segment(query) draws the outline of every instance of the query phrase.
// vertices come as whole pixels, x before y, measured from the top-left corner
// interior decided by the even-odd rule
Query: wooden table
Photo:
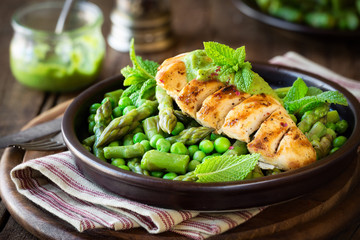
[[[181,0],[183,1],[171,1],[173,28],[177,40],[173,47],[165,51],[149,54],[141,54],[143,58],[159,62],[176,54],[202,47],[202,42],[211,40],[227,44],[233,47],[246,46],[247,59],[251,61],[266,61],[275,55],[279,55],[291,50],[295,51],[349,78],[360,79],[360,47],[359,40],[353,39],[339,39],[321,38],[286,32],[269,27],[242,15],[230,0]],[[76,96],[79,92],[63,94],[43,92],[26,88],[17,82],[11,74],[9,66],[9,45],[13,32],[10,24],[11,14],[19,7],[27,3],[41,1],[29,0],[2,0],[0,4],[0,60],[0,136],[16,132],[29,121],[41,113],[60,103]],[[15,222],[2,203],[0,204],[0,239],[37,239]],[[120,69],[130,63],[128,53],[120,53],[107,46],[107,53],[99,81],[119,73]],[[333,239],[360,239],[360,216],[347,223],[343,230],[336,235]],[[108,36],[111,24],[109,16],[115,4],[115,0],[93,0],[103,11],[105,18],[103,29],[104,36]],[[1,155],[4,150],[0,150]]]

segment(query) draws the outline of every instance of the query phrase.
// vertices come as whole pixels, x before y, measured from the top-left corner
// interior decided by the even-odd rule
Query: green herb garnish
[[[236,50],[226,45],[215,42],[204,42],[204,48],[207,56],[211,58],[216,65],[221,66],[220,74],[235,74],[233,80],[234,81],[229,83],[234,85],[240,90],[245,92],[249,92],[251,85],[253,81],[253,73],[251,70],[252,67],[250,63],[245,61],[246,54],[244,45]]]
[[[198,182],[217,182],[234,181],[243,180],[255,167],[259,159],[260,154],[252,154],[236,156],[234,155],[222,156],[218,156],[212,157],[206,160],[201,164],[197,166],[195,170],[195,174],[198,178]]]
[[[287,111],[292,114],[297,113],[301,115],[307,111],[311,110],[325,103],[332,104],[338,104],[346,106],[348,105],[346,98],[342,94],[337,91],[329,91],[323,92],[319,89],[318,91],[313,88],[309,89],[301,78],[298,78],[293,84],[287,93],[284,99],[284,105]]]
[[[128,86],[139,82],[144,82],[149,79],[154,79],[157,72],[157,68],[159,67],[159,64],[153,61],[147,60],[143,60],[139,55],[138,57],[135,53],[134,43],[134,39],[131,40],[130,51],[130,58],[133,64],[133,67],[128,66],[121,69],[121,74],[125,77],[124,86]]]

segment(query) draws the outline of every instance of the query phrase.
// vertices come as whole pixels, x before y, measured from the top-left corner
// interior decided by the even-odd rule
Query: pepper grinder
[[[110,19],[112,23],[111,30],[107,40],[110,46],[114,49],[121,52],[128,52],[129,50],[131,38],[134,38],[134,44],[137,52],[154,52],[164,50],[171,46],[173,44],[174,40],[171,28],[171,17],[169,0],[116,0],[116,4],[115,9],[111,12]]]

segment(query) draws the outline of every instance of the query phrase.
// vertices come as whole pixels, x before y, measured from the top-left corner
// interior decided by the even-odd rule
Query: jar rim
[[[102,11],[98,6],[90,2],[76,2],[73,8],[80,12],[90,12],[94,17],[89,21],[85,24],[77,28],[66,30],[60,33],[55,33],[55,25],[53,31],[42,30],[30,27],[25,24],[21,23],[20,18],[37,10],[56,9],[61,10],[63,6],[63,2],[57,1],[51,1],[49,2],[45,2],[27,5],[17,10],[13,15],[11,20],[11,24],[16,33],[17,32],[25,34],[42,36],[47,37],[55,37],[80,35],[89,30],[97,26],[102,24],[104,20]]]

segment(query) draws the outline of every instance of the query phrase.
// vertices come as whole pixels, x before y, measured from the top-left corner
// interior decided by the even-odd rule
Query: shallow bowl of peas
[[[102,160],[89,151],[83,144],[82,140],[89,137],[89,115],[94,104],[104,101],[104,96],[117,90],[123,88],[123,75],[115,76],[99,83],[89,88],[77,96],[65,112],[62,124],[62,131],[65,142],[68,148],[75,157],[77,166],[89,179],[103,187],[128,199],[151,205],[165,208],[206,211],[229,211],[239,209],[269,205],[296,198],[312,191],[336,179],[349,165],[359,157],[357,151],[360,141],[360,105],[356,98],[341,86],[311,74],[289,68],[253,62],[253,70],[265,79],[274,88],[291,86],[297,77],[301,77],[307,85],[317,87],[323,90],[340,91],[347,99],[350,106],[330,106],[337,111],[342,119],[348,123],[348,127],[342,135],[348,140],[343,145],[333,153],[309,165],[298,169],[258,178],[239,181],[234,181],[210,183],[205,183],[169,180],[172,178],[157,176],[155,172],[150,176],[142,175],[130,170],[120,159],[112,162]],[[228,144],[225,140],[216,146],[220,149]],[[142,135],[138,134],[136,141],[141,143]],[[169,148],[167,143],[162,143],[161,148]],[[176,151],[183,151],[182,146],[176,146]],[[136,152],[136,146],[138,142],[131,146]]]
[[[239,9],[241,13],[262,23],[276,28],[278,29],[321,37],[327,37],[352,38],[360,36],[360,29],[358,26],[359,14],[356,14],[355,6],[351,9],[355,13],[351,13],[348,17],[349,11],[345,10],[342,10],[342,15],[338,14],[343,21],[338,19],[333,19],[334,14],[323,9],[323,10],[318,13],[309,13],[307,11],[300,8],[290,9],[286,6],[287,2],[283,1],[282,6],[279,2],[272,4],[277,7],[269,7],[269,1],[262,1],[262,7],[267,9],[262,10],[254,0],[233,0],[234,5]],[[311,3],[312,10],[314,10],[314,3]],[[310,22],[312,22],[312,25],[306,22],[306,18]],[[299,2],[296,4],[304,4],[301,6],[307,6],[307,5]],[[330,11],[329,6],[327,6],[328,10]],[[351,21],[344,21],[346,19]]]

